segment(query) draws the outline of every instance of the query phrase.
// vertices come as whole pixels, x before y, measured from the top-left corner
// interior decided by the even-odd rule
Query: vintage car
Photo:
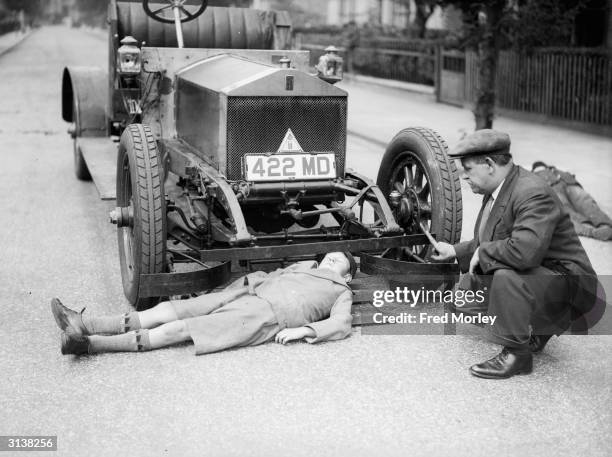
[[[62,115],[74,140],[74,163],[77,179],[93,179],[103,199],[117,199],[110,218],[117,226],[120,264],[125,296],[138,310],[153,305],[160,297],[208,290],[229,279],[231,265],[247,268],[262,262],[299,260],[334,250],[347,250],[360,255],[362,272],[385,272],[389,262],[403,262],[431,272],[448,272],[450,267],[427,262],[429,244],[422,228],[448,242],[458,242],[461,231],[461,191],[454,162],[447,157],[447,146],[438,134],[428,128],[406,128],[391,139],[380,165],[376,182],[346,168],[347,92],[333,85],[342,77],[342,60],[332,47],[312,72],[307,51],[291,50],[291,23],[287,13],[237,8],[207,7],[207,1],[169,0],[165,2],[110,0],[109,68],[69,67],[64,70],[62,88]]]

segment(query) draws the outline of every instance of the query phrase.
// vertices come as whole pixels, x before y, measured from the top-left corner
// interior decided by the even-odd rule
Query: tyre
[[[121,136],[118,153],[117,172],[117,206],[130,208],[130,225],[118,228],[118,242],[122,281],[125,295],[131,304],[138,310],[154,306],[160,298],[140,297],[139,290],[141,275],[165,272],[166,240],[166,218],[162,163],[153,134],[148,126],[140,124],[132,124],[127,127]]]
[[[377,178],[377,184],[387,198],[394,189],[401,194],[400,203],[394,210],[397,221],[407,233],[421,233],[420,223],[422,222],[440,240],[453,244],[459,242],[461,236],[462,216],[462,202],[460,182],[455,163],[447,155],[447,146],[443,139],[433,130],[425,128],[408,128],[401,131],[391,140],[382,159]],[[421,257],[427,255],[427,246],[421,246],[414,252]]]
[[[92,179],[78,143],[78,134],[80,130],[80,123],[78,115],[78,112],[75,99],[73,101],[73,116],[74,128],[75,130],[73,134],[73,154],[75,174],[78,179],[84,181],[89,181]]]

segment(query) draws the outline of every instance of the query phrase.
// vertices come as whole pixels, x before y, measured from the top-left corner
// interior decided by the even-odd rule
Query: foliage
[[[586,5],[586,0],[529,0],[521,2],[518,8],[510,13],[505,21],[506,35],[509,39],[510,45],[521,50],[528,50],[536,47],[551,46],[571,46],[573,37],[574,23],[577,15]]]
[[[441,5],[453,5],[462,11],[464,20],[464,27],[462,39],[462,46],[476,48],[482,39],[482,28],[478,22],[485,10],[490,9],[496,2],[499,9],[499,19],[495,24],[491,24],[496,37],[496,41],[499,49],[513,48],[520,50],[529,50],[537,47],[548,46],[569,46],[572,42],[575,18],[586,6],[589,0],[509,0],[495,1],[461,0],[440,0]]]
[[[3,5],[6,9],[10,10],[15,11],[23,10],[27,15],[32,16],[36,16],[41,9],[41,0],[0,0],[0,5]]]
[[[96,0],[78,0],[75,5],[78,12],[81,23],[93,26],[102,27],[105,25],[106,21],[108,2]]]
[[[571,42],[575,17],[588,0],[491,0],[485,1],[463,0],[441,0],[441,4],[457,6],[463,12],[464,32],[463,47],[470,47],[478,50],[478,88],[474,102],[476,129],[492,127],[494,118],[496,98],[496,76],[499,51],[505,48],[513,48],[524,51],[532,51],[536,46],[566,45]]]

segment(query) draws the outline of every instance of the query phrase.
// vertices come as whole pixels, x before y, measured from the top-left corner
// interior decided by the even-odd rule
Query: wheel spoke
[[[405,190],[405,187],[400,182],[396,181],[394,184],[395,190],[403,194]]]
[[[186,18],[190,20],[194,18],[195,16],[186,9],[185,6],[182,5],[179,7],[181,11],[185,14]]]
[[[404,175],[405,183],[406,187],[412,187],[413,185],[413,176],[411,168],[407,165],[405,166],[404,167]]]
[[[424,176],[422,169],[418,166],[416,166],[414,181],[414,186],[418,193],[422,187],[423,176]]]
[[[166,10],[173,7],[173,5],[167,5],[154,11],[152,11],[152,14],[155,15],[162,11]]]
[[[419,200],[427,201],[427,200],[429,196],[430,189],[429,182],[426,182],[422,189],[416,193],[418,194]]]
[[[427,205],[423,205],[420,209],[421,219],[426,218],[424,219],[430,220],[432,214],[431,207]]]

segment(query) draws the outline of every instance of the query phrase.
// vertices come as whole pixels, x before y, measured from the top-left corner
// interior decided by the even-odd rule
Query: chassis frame
[[[308,52],[283,49],[255,50],[149,47],[142,47],[142,73],[127,86],[117,73],[116,55],[119,44],[115,0],[110,1],[109,74],[100,69],[76,67],[64,69],[62,111],[64,120],[72,123],[69,131],[74,140],[75,165],[79,179],[88,179],[90,172],[102,195],[111,200],[116,196],[108,184],[109,179],[116,180],[116,192],[120,192],[121,157],[116,158],[118,136],[126,134],[129,124],[145,125],[152,131],[161,160],[162,182],[175,176],[189,202],[183,207],[166,194],[162,200],[163,238],[183,247],[173,259],[177,264],[187,262],[204,267],[194,271],[173,272],[165,255],[160,266],[148,271],[140,271],[130,301],[138,308],[150,307],[158,297],[189,294],[212,289],[228,281],[233,268],[240,266],[249,268],[262,263],[298,260],[333,251],[349,251],[356,254],[369,253],[361,271],[370,274],[388,275],[393,272],[420,271],[440,278],[440,284],[446,284],[459,273],[456,265],[427,263],[428,241],[420,228],[423,221],[436,234],[435,222],[446,209],[433,198],[442,192],[459,202],[454,208],[460,211],[460,194],[452,163],[446,156],[445,143],[432,131],[421,129],[400,132],[388,147],[376,182],[349,169],[335,179],[294,182],[247,182],[247,190],[230,181],[219,170],[225,166],[181,140],[177,133],[174,82],[178,74],[191,64],[211,57],[231,54],[270,65],[288,58],[296,71],[306,74],[308,70]],[[285,229],[270,233],[255,233],[248,225],[243,209],[246,195],[251,195],[247,207],[281,196],[285,201],[284,214],[297,222],[327,214],[334,218],[338,226],[311,228],[294,233]],[[111,221],[118,225],[120,250],[126,231],[142,230],[134,220],[135,207],[130,204],[117,207],[111,214]],[[324,208],[299,209],[299,198],[307,193],[315,195],[315,203],[327,202]],[[448,242],[458,241],[461,219],[454,214],[452,234],[442,233]],[[374,209],[374,223],[364,223],[362,209],[367,202]],[[442,169],[454,186],[450,194],[438,177]],[[115,173],[108,171],[108,163],[116,164]],[[410,260],[406,264],[398,267],[397,260]],[[284,28],[287,24],[284,19],[279,25]],[[214,208],[221,209],[222,218]]]

